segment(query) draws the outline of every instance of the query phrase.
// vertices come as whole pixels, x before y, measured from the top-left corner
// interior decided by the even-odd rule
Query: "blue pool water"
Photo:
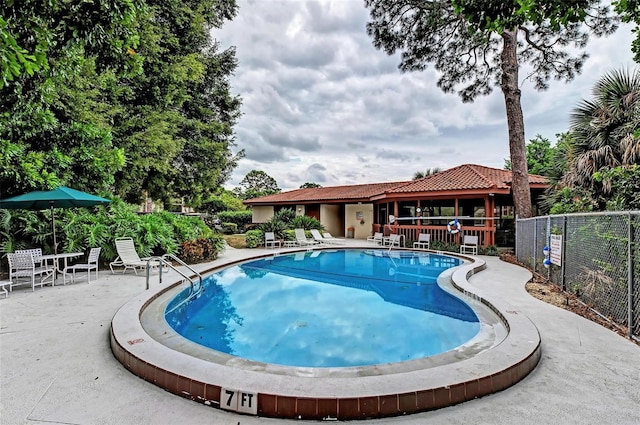
[[[462,261],[453,257],[408,251],[352,250],[322,251],[318,250],[261,259],[226,268],[206,278],[201,296],[185,303],[189,290],[182,291],[165,308],[165,317],[170,326],[185,338],[210,348],[254,361],[300,367],[338,367],[361,366],[404,361],[430,356],[451,350],[472,339],[480,330],[479,318],[466,303],[441,289],[436,283],[437,276],[447,269],[459,265]]]

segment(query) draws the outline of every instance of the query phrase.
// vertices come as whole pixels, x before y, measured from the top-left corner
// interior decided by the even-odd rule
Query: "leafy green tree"
[[[540,175],[547,175],[548,172],[551,165],[552,157],[552,152],[551,143],[548,139],[544,138],[540,135],[536,135],[536,137],[529,142],[526,147],[528,169],[530,173]]]
[[[45,2],[34,0],[9,1],[0,3],[0,89],[24,78],[33,77],[36,73],[50,69],[51,61],[56,62],[69,48],[80,47],[85,55],[95,57],[100,68],[135,68],[139,62],[133,53],[137,43],[136,18],[143,5],[143,0],[127,0],[77,1],[50,0]]]
[[[300,186],[300,189],[311,188],[319,188],[323,187],[319,184],[314,182],[307,182]]]
[[[593,211],[594,208],[591,196],[587,191],[579,187],[575,188],[564,186],[566,187],[559,187],[553,194],[553,203],[549,211],[549,214],[563,214]]]
[[[113,176],[124,164],[123,152],[114,147],[109,118],[112,103],[105,102],[102,93],[116,87],[116,76],[139,71],[140,58],[133,54],[137,35],[136,18],[143,5],[139,0],[94,2],[25,0],[0,3],[0,112],[0,191],[4,197],[35,189],[49,189],[62,184],[72,185],[76,188],[91,191],[106,189],[113,183]]]
[[[125,89],[116,94],[116,101],[124,106],[113,119],[117,145],[127,154],[127,168],[116,175],[116,192],[131,202],[138,202],[145,191],[151,198],[166,201],[175,197],[183,197],[189,205],[196,206],[213,194],[227,179],[244,153],[232,154],[231,149],[234,145],[233,127],[240,115],[240,99],[230,95],[229,78],[237,65],[234,48],[219,52],[209,32],[234,16],[237,9],[235,0],[193,0],[185,2],[172,2],[148,0],[146,14],[140,24],[140,46],[137,53],[144,57],[144,73],[122,81]]]
[[[438,167],[433,167],[435,168],[429,168],[424,172],[418,171],[414,174],[413,179],[413,180],[417,180],[424,177],[441,172],[443,170],[442,169]]]
[[[593,88],[593,98],[582,100],[571,114],[570,126],[573,142],[571,146],[570,159],[564,181],[567,186],[586,188],[591,194],[599,209],[603,209],[611,193],[611,186],[606,179],[595,180],[593,174],[604,169],[636,164],[640,163],[640,101],[640,68],[633,71],[614,70],[600,78]]]
[[[555,144],[552,148],[551,157],[551,161],[547,167],[547,172],[546,176],[550,178],[552,184],[556,184],[562,180],[567,170],[572,147],[573,139],[570,132],[564,132],[556,135],[557,138]]]
[[[220,188],[217,193],[209,198],[198,209],[199,211],[206,212],[210,214],[215,214],[222,211],[241,211],[246,210],[246,206],[242,203],[242,199],[240,199],[231,191],[221,188]]]
[[[594,173],[594,179],[600,182],[606,182],[610,187],[611,196],[607,200],[606,209],[615,211],[630,210],[640,210],[640,167],[637,163],[629,166],[621,166],[602,170]]]
[[[529,173],[534,174],[542,175],[549,178],[551,185],[545,192],[538,204],[542,211],[549,211],[557,202],[565,202],[572,197],[562,190],[565,186],[560,182],[567,170],[568,156],[572,140],[569,132],[561,133],[556,135],[557,139],[553,146],[549,140],[538,135],[527,144],[527,161]],[[511,164],[509,160],[505,160],[505,169],[510,169]]]
[[[264,172],[260,170],[251,170],[243,179],[234,191],[235,194],[240,198],[244,200],[265,196],[281,192],[275,179]]]
[[[567,136],[560,134],[556,135],[559,139],[553,147],[551,141],[538,134],[526,144],[526,152],[528,171],[531,174],[535,174],[549,177],[553,180],[559,180],[564,173],[566,166],[566,162],[567,142],[562,139]],[[511,162],[505,159],[505,169],[511,170]]]
[[[509,136],[510,157],[513,169],[513,194],[516,211],[521,218],[530,217],[532,213],[527,168],[519,73],[520,64],[528,63],[531,68],[531,77],[537,89],[546,89],[550,78],[569,81],[580,71],[587,55],[582,53],[572,57],[566,47],[572,45],[579,49],[583,49],[589,36],[583,29],[581,23],[585,23],[595,35],[607,34],[615,30],[615,22],[608,16],[608,9],[597,1],[564,2],[559,0],[529,0],[498,2],[490,0],[456,0],[452,2],[440,0],[417,2],[409,0],[364,0],[370,11],[371,21],[367,25],[367,32],[373,39],[374,46],[392,54],[401,51],[401,71],[421,71],[432,62],[440,77],[437,84],[445,92],[457,91],[464,102],[469,102],[481,95],[489,94],[494,86],[499,86],[504,95]]]
[[[69,49],[67,57],[59,58],[55,68],[34,77],[0,90],[0,109],[7,112],[0,114],[0,185],[3,198],[35,189],[50,189],[60,185],[70,185],[77,189],[93,192],[107,190],[114,182],[114,174],[124,166],[124,152],[115,146],[107,117],[112,106],[103,99],[102,93],[114,85],[114,74],[108,70],[98,75],[94,59],[87,59],[74,49]]]
[[[636,34],[636,38],[632,42],[631,49],[634,54],[634,60],[636,63],[640,63],[640,1],[636,0],[619,0],[611,2],[615,6],[615,10],[620,16],[623,22],[627,22],[628,23],[633,22],[637,25],[631,30]]]

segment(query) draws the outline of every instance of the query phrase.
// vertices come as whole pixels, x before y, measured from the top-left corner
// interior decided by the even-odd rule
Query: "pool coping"
[[[110,335],[112,351],[117,359],[132,373],[173,393],[216,407],[269,417],[305,419],[362,419],[400,415],[441,408],[500,391],[513,385],[526,376],[538,363],[541,353],[540,337],[536,327],[526,316],[500,298],[483,292],[469,283],[468,278],[475,273],[481,272],[487,265],[480,257],[453,255],[471,261],[456,268],[451,275],[452,285],[463,293],[488,307],[503,320],[508,332],[503,341],[492,348],[475,356],[446,365],[398,373],[342,377],[329,376],[313,377],[270,374],[207,361],[172,350],[156,340],[145,331],[140,320],[144,309],[172,285],[151,289],[123,305],[113,317]],[[220,264],[216,269],[253,259],[271,256],[262,254]],[[234,407],[225,405],[222,394],[230,394],[236,398]],[[246,394],[250,405],[239,406],[237,399]]]

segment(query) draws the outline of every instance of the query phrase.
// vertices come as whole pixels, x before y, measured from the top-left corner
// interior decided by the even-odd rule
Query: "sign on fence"
[[[551,263],[561,267],[562,255],[562,235],[550,235],[550,259]]]

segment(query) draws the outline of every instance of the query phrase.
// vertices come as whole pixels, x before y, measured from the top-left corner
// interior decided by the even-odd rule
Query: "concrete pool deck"
[[[81,280],[66,286],[44,287],[33,292],[27,287],[16,288],[7,299],[0,299],[0,424],[42,424],[53,423],[76,424],[230,424],[291,423],[287,420],[244,416],[212,408],[169,393],[131,374],[114,358],[109,345],[109,330],[112,317],[122,305],[145,290],[145,278],[141,275],[114,275],[102,270],[99,281],[88,284]],[[358,422],[381,424],[444,424],[469,423],[480,424],[545,423],[574,424],[601,423],[640,424],[640,347],[591,321],[533,298],[526,293],[524,286],[530,275],[528,271],[493,257],[482,257],[488,268],[468,279],[473,287],[501,295],[510,304],[530,318],[539,330],[542,342],[542,357],[536,369],[516,385],[500,392],[450,407],[419,414]],[[219,263],[242,258],[248,251],[228,249],[216,262],[197,266],[200,271]],[[249,250],[250,255],[259,254],[258,250]]]

